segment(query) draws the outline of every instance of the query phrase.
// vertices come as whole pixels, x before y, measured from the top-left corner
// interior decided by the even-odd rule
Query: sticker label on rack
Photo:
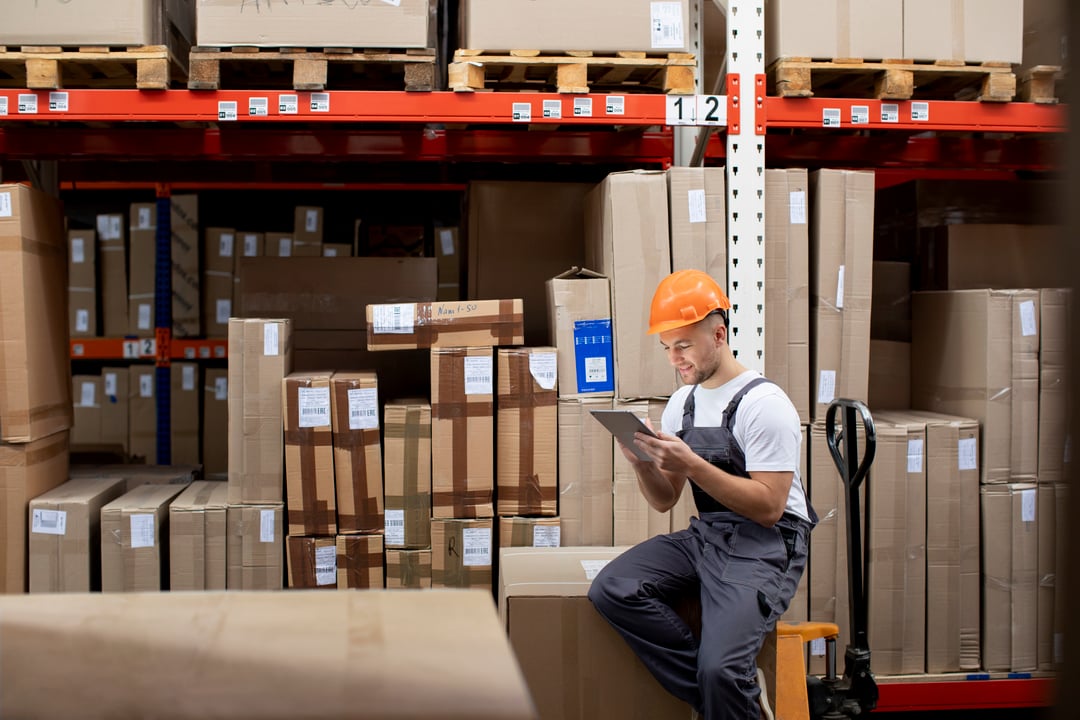
[[[317,547],[315,551],[315,573],[316,585],[321,586],[332,585],[336,583],[337,579],[336,554],[336,545]]]
[[[275,542],[275,511],[265,509],[260,511],[260,542],[265,543],[271,543]]]
[[[257,236],[253,234],[246,234],[244,237],[244,247],[243,251],[245,257],[255,257],[258,250]]]
[[[727,105],[723,96],[713,95],[697,95],[696,100],[696,114],[697,124],[701,126],[727,126]]]
[[[66,511],[39,509],[34,509],[32,516],[32,532],[40,534],[65,535],[66,531]]]
[[[467,567],[490,566],[492,561],[491,544],[491,528],[463,528],[462,532],[463,540],[463,565]]]
[[[80,407],[93,407],[96,403],[96,385],[92,382],[83,382],[81,385]]]
[[[971,438],[963,438],[958,440],[958,469],[962,471],[967,470],[977,470],[977,439],[973,437]]]
[[[555,352],[534,352],[529,354],[529,366],[531,375],[542,388],[546,390],[551,390],[555,388],[557,377],[557,357]]]
[[[76,332],[89,332],[89,312],[85,309],[76,309]]]
[[[236,121],[238,118],[238,103],[235,101],[219,101],[218,106],[218,121]]]
[[[838,271],[838,275],[836,297],[836,307],[839,309],[843,309],[844,303],[844,282],[845,266],[840,264]]]
[[[310,100],[310,110],[313,112],[317,112],[330,113],[330,93],[312,93]]]
[[[587,560],[580,560],[586,579],[591,580],[595,579],[601,570],[608,564],[608,560],[591,559]]]
[[[404,545],[405,541],[405,522],[403,509],[385,509],[384,520],[385,539],[387,545]]]
[[[464,387],[466,395],[489,395],[493,393],[493,357],[488,356],[464,357]]]
[[[373,305],[373,333],[378,334],[412,334],[415,323],[415,305],[410,303],[403,304]]]
[[[331,423],[330,414],[330,392],[328,387],[316,388],[306,388],[300,387],[298,391],[298,426],[304,428],[329,427]]]
[[[0,217],[11,217],[13,213],[11,197],[11,192],[2,192],[0,195]]]
[[[182,381],[182,391],[194,391],[196,386],[195,377],[196,366],[191,365],[185,365],[181,367]]]
[[[838,108],[824,108],[822,111],[822,127],[832,127],[837,128],[841,126],[841,110]]]
[[[625,100],[624,96],[608,96],[605,105],[605,111],[607,115],[617,115],[621,116],[625,115]]]
[[[817,404],[830,404],[835,398],[836,371],[832,370],[820,370]]]
[[[703,223],[707,221],[706,205],[706,195],[704,189],[693,189],[688,191],[688,200],[689,222],[693,224],[699,223]]]
[[[0,97],[0,116],[7,116],[9,111],[8,110],[8,101],[7,97]]]
[[[219,257],[232,257],[234,252],[235,238],[233,233],[221,233],[219,241]]]
[[[560,547],[561,528],[558,526],[544,526],[538,525],[533,527],[533,547],[538,547],[555,548]]]
[[[899,108],[898,104],[884,103],[881,106],[881,123],[899,123]]]
[[[921,473],[923,468],[923,440],[918,438],[908,440],[907,459],[907,473]]]
[[[131,539],[130,546],[132,549],[155,546],[155,516],[152,514],[132,514],[130,517],[130,531]]]
[[[298,114],[298,95],[290,94],[281,94],[278,99],[278,110],[279,114],[288,115],[293,115]]]
[[[378,410],[377,389],[373,388],[348,389],[347,394],[349,417],[349,430],[355,430],[378,429]]]
[[[276,356],[280,354],[279,345],[279,332],[277,323],[270,322],[264,325],[264,356]]]
[[[795,190],[789,192],[789,209],[790,225],[807,224],[806,199],[806,194],[805,190]]]
[[[143,207],[138,208],[138,223],[139,229],[152,229],[151,214],[151,208]]]
[[[1036,509],[1037,491],[1034,489],[1021,490],[1021,518],[1022,522],[1034,522],[1036,519]]]
[[[929,121],[929,103],[925,102],[912,102],[911,107],[911,121]]]
[[[665,95],[666,115],[666,124],[670,126],[675,126],[696,125],[696,102],[691,96],[683,96]]]
[[[214,394],[215,401],[226,401],[228,398],[228,381],[227,377],[220,377],[215,379]]]
[[[141,303],[138,305],[137,316],[137,326],[139,330],[147,330],[151,329],[152,322],[151,313],[152,306],[148,303]]]
[[[515,122],[531,122],[531,103],[512,103],[512,120]]]
[[[656,49],[677,49],[684,47],[683,11],[683,4],[679,2],[650,2],[651,36],[651,48]]]
[[[862,125],[869,124],[870,115],[869,106],[851,106],[851,125]]]
[[[66,92],[49,92],[49,110],[52,112],[68,112],[69,108],[69,94]]]
[[[1037,331],[1034,302],[1032,301],[1024,301],[1019,304],[1019,309],[1021,325],[1021,335],[1025,337],[1036,335]]]
[[[593,117],[593,102],[592,98],[575,97],[573,103],[573,113],[574,117]]]
[[[154,376],[150,374],[143,374],[139,376],[139,389],[141,398],[152,398],[154,395]]]
[[[249,97],[248,111],[248,115],[252,117],[264,117],[268,116],[268,111],[269,101],[267,97]]]
[[[544,118],[549,118],[558,119],[562,117],[562,100],[544,100],[542,104]]]
[[[21,114],[36,114],[38,111],[38,103],[36,94],[18,94],[18,112]]]
[[[117,373],[104,373],[103,376],[104,394],[111,400],[115,401],[117,398]]]

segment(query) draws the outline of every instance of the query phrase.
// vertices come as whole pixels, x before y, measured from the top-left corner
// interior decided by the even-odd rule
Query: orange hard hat
[[[681,270],[671,274],[661,281],[654,294],[651,304],[648,334],[655,334],[690,325],[702,320],[710,313],[717,310],[727,310],[731,308],[731,302],[715,280],[706,273],[699,270]]]

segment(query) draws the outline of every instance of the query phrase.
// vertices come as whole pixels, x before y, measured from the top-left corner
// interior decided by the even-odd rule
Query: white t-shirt
[[[791,470],[794,474],[786,505],[786,511],[809,521],[806,497],[799,471],[801,447],[803,436],[798,414],[786,394],[774,383],[763,383],[752,389],[744,396],[736,412],[733,434],[745,457],[747,471],[782,472]],[[694,427],[716,427],[722,425],[724,411],[734,396],[748,383],[761,375],[757,371],[749,370],[717,388],[696,387]],[[662,432],[674,435],[681,430],[684,407],[687,396],[693,386],[682,386],[672,395],[662,415]]]

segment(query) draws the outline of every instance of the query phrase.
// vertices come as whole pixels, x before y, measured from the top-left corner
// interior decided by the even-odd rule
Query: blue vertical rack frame
[[[156,438],[157,456],[157,465],[171,465],[171,367],[172,291],[171,284],[172,268],[171,193],[168,187],[158,187],[157,194],[157,209],[155,275],[156,396],[157,434]]]

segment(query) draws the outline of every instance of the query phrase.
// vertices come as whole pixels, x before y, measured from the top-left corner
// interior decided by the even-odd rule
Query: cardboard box
[[[442,303],[437,302],[423,303],[375,304],[366,307],[367,350],[390,350],[520,345],[524,343],[523,326],[522,299],[484,300]]]
[[[703,270],[718,281],[725,288],[727,284],[727,260],[725,168],[671,167],[667,172],[669,203],[669,220],[672,270],[693,269]]]
[[[227,511],[227,554],[228,566],[226,583],[229,590],[281,590],[283,586],[284,566],[283,550],[285,544],[283,504],[279,503],[240,505],[230,504]]]
[[[170,199],[172,282],[172,313],[173,335],[177,337],[192,337],[202,335],[201,314],[200,245],[198,210],[198,197],[194,195],[173,195]]]
[[[381,589],[385,587],[384,576],[384,558],[383,535],[338,535],[336,541],[337,563],[337,587],[345,589]]]
[[[0,396],[0,438],[5,442],[29,442],[72,427],[70,348],[68,334],[66,238],[63,231],[61,210],[58,203],[43,193],[21,185],[0,185],[0,229],[0,374],[4,389]]]
[[[384,432],[385,541],[387,548],[422,548],[431,546],[430,525],[432,502],[432,416],[430,404],[425,401],[398,400],[385,403]]]
[[[911,264],[906,262],[874,261],[871,318],[871,338],[897,342],[911,342],[911,293],[912,289]]]
[[[582,398],[558,401],[558,439],[560,512],[562,541],[566,546],[611,546],[613,542],[613,440],[611,434],[588,413],[593,410],[612,410],[611,398]]]
[[[912,404],[918,408],[975,418],[982,424],[982,483],[1004,483],[1016,478],[1035,479],[1037,470],[1038,374],[1038,291],[972,290],[913,294],[913,329]]]
[[[1058,550],[1056,546],[1057,527],[1056,496],[1054,486],[1039,482],[1037,494],[1038,539],[1037,582],[1037,663],[1038,669],[1054,670],[1056,663],[1054,652],[1054,606],[1057,580],[1056,575],[1057,561],[1056,557]],[[1065,553],[1065,545],[1060,550]]]
[[[69,334],[73,337],[92,337],[98,335],[97,306],[98,285],[97,280],[97,248],[96,235],[93,230],[69,230],[68,235],[68,287],[69,309]]]
[[[561,524],[558,517],[498,517],[499,548],[522,547],[561,547]]]
[[[110,215],[97,215],[96,220],[100,266],[102,323],[104,335],[108,337],[120,337],[128,333],[128,305],[127,263],[124,216],[117,214]]]
[[[200,368],[198,363],[179,362],[171,365],[171,387],[170,404],[171,426],[171,462],[189,465],[198,464],[200,459],[199,446],[199,436]]]
[[[497,448],[497,515],[530,515],[553,516],[557,514],[558,487],[557,470],[557,360],[555,347],[503,348],[498,349]]]
[[[322,244],[324,231],[323,208],[299,206],[295,210],[293,235],[298,244]]]
[[[1037,629],[1038,561],[1038,515],[1037,486],[1033,484],[1015,483],[981,487],[981,500],[983,534],[982,557],[982,607],[983,669],[990,671],[1031,671],[1037,669],[1038,639]]]
[[[808,176],[804,169],[766,170],[765,177],[765,315],[765,375],[783,389],[795,407],[803,424],[810,423],[810,363],[808,197]]]
[[[654,536],[671,532],[671,511],[662,513],[652,508],[640,490],[637,475],[617,445],[613,442],[613,473],[614,545],[619,546],[634,545]],[[616,400],[613,409],[631,411],[640,418],[649,418],[655,428],[659,428],[667,400],[644,400],[625,402]],[[590,418],[589,422],[600,424],[594,419]]]
[[[286,537],[286,545],[288,569],[288,587],[300,589],[319,589],[332,590],[338,588],[337,546],[335,537],[290,536]]]
[[[266,233],[264,239],[264,253],[266,257],[270,257],[287,258],[293,256],[293,248],[294,242],[292,233]]]
[[[895,342],[883,340],[871,340],[869,350],[869,385],[868,389],[869,407],[875,410],[906,409],[911,406],[911,370],[912,358],[910,342]]]
[[[690,50],[692,39],[688,1],[680,0],[659,5],[641,0],[596,0],[584,5],[561,0],[552,0],[541,5],[525,0],[466,0],[461,7],[461,30],[464,47],[492,51],[507,51],[527,48],[550,52],[582,50],[603,51],[685,52]],[[568,17],[574,17],[574,23],[563,22]]]
[[[131,388],[129,367],[103,367],[102,372],[101,431],[101,444],[106,445],[119,446],[125,451],[129,450],[130,437],[129,433],[130,401]]]
[[[493,522],[491,517],[483,519],[450,519],[432,518],[431,523],[432,563],[432,587],[479,588],[492,591],[492,561],[494,549]]]
[[[102,591],[107,592],[145,592],[169,589],[169,505],[186,486],[148,484],[136,488],[103,506],[101,512]]]
[[[558,358],[558,390],[560,398],[611,397],[614,391],[614,368],[609,281],[601,275],[590,270],[575,267],[547,281],[546,286],[548,301],[549,343],[556,346]]]
[[[76,375],[72,377],[73,407],[74,421],[71,433],[71,443],[77,446],[93,446],[102,444],[103,425],[102,420],[102,380],[100,376]]]
[[[903,57],[918,61],[953,60],[970,63],[999,62],[1018,64],[1022,62],[1024,17],[1023,0],[951,0],[945,3],[938,0],[903,0]]]
[[[326,243],[322,244],[322,251],[321,255],[324,257],[350,257],[352,254],[352,245],[347,243]]]
[[[431,369],[432,465],[432,518],[492,517],[494,513],[494,359],[491,347],[470,347],[466,348],[436,348],[432,350]]]
[[[1068,335],[1071,304],[1071,292],[1066,289],[1044,289],[1040,291],[1040,307],[1039,398],[1037,479],[1039,483],[1056,483],[1066,480],[1066,439],[1069,435],[1068,406],[1070,396],[1068,362]]]
[[[282,385],[282,400],[284,407],[285,451],[285,471],[289,535],[302,535],[331,536],[337,533],[333,441],[331,414],[331,372],[306,374],[294,372],[285,378]]]
[[[413,550],[393,549],[387,548],[385,552],[386,572],[386,587],[390,589],[413,588],[431,588],[432,553],[430,549]]]
[[[833,170],[822,170],[811,173],[811,194],[813,199],[812,228],[810,237],[811,387],[812,402],[811,414],[814,419],[824,419],[828,405],[837,397],[866,401],[868,397],[870,322],[871,307],[874,199],[874,173]]]
[[[129,373],[129,426],[128,449],[131,456],[144,458],[145,464],[152,465],[157,464],[157,419],[156,370],[155,366],[139,365],[131,365]]]
[[[1024,20],[1022,61],[1025,68],[1030,68],[1040,65],[1046,65],[1063,67],[1067,65],[1068,34],[1067,5],[1059,0],[1024,0],[1023,5]]]
[[[952,290],[986,288],[1066,287],[1072,282],[1067,268],[1058,261],[1064,248],[1059,227],[1050,225],[1009,225],[964,224],[925,229],[920,232],[917,245],[918,273],[918,288],[924,290]]]
[[[229,440],[228,393],[228,371],[223,368],[206,368],[203,398],[202,449],[202,462],[206,476],[227,475],[229,455],[228,444]]]
[[[372,533],[384,531],[382,456],[380,438],[378,385],[375,373],[365,372],[348,373],[336,372],[331,379],[331,409],[338,532],[343,533],[361,532]]]
[[[671,264],[669,240],[666,178],[663,173],[647,171],[632,171],[611,174],[586,197],[586,265],[610,278],[615,364],[615,396],[624,399],[670,396],[676,387],[675,373],[653,337],[646,335],[652,293],[662,279],[670,273]]]
[[[70,468],[70,478],[100,478],[121,477],[125,483],[124,493],[147,484],[180,486],[178,492],[194,481],[195,474],[200,470],[198,466],[152,466],[133,464],[118,464],[116,465],[75,465]]]
[[[157,219],[156,203],[145,204],[135,203],[130,206],[130,219],[128,273],[128,327],[127,334],[140,337],[154,337],[155,328],[156,233]]]
[[[188,486],[169,506],[169,554],[170,590],[222,590],[226,589],[227,565],[226,541],[227,533],[227,483],[219,481],[197,481]]]
[[[284,47],[432,48],[435,41],[435,6],[431,0],[403,0],[392,5],[338,4],[259,6],[253,11],[245,6],[244,0],[198,0],[196,17],[198,44],[204,46],[252,45],[262,47]]]
[[[105,46],[137,46],[165,44],[170,32],[178,33],[193,43],[194,0],[110,0],[107,8],[98,3],[78,0],[71,2],[42,4],[32,0],[12,0],[6,8],[5,24],[0,34],[0,44],[16,45]]]
[[[33,593],[54,592],[88,592],[101,590],[101,536],[100,513],[101,507],[124,493],[124,481],[119,478],[86,478],[68,481],[30,500],[29,507],[29,591]]]
[[[766,4],[766,65],[784,57],[807,57],[817,59],[860,58],[868,60],[894,59],[904,57],[904,3],[900,0],[863,0],[850,4],[844,0],[769,0]]]
[[[435,300],[442,302],[461,300],[461,260],[462,250],[459,227],[435,227],[435,252],[437,260],[437,274],[438,288]]]
[[[291,371],[291,324],[290,320],[232,319],[229,326],[228,410],[228,446],[229,504],[252,503],[277,503],[283,500],[283,419],[282,381]]]
[[[622,553],[626,548],[509,548],[500,551],[499,612],[541,719],[580,720],[599,717],[688,718],[692,712],[687,705],[666,692],[607,621],[598,614],[586,596],[592,581],[602,566]],[[556,666],[564,671],[551,672]]]

